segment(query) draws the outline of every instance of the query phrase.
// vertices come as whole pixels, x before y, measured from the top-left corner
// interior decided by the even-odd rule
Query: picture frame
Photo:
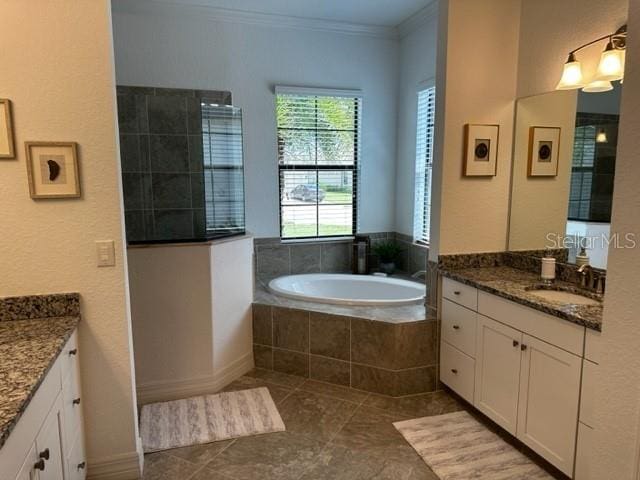
[[[560,127],[554,127],[532,126],[529,133],[528,177],[557,177],[559,168],[559,156],[561,129]]]
[[[44,199],[77,198],[81,196],[77,147],[77,142],[25,142],[27,170],[30,194],[32,199]]]
[[[15,159],[15,149],[13,129],[12,119],[11,102],[9,99],[0,98],[0,159]]]
[[[466,124],[464,136],[465,140],[464,151],[464,162],[463,175],[469,177],[484,177],[495,176],[497,173],[497,156],[499,141],[499,125],[485,124]]]

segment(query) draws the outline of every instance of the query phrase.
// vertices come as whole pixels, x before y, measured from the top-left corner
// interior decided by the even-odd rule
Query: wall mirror
[[[513,251],[567,248],[569,263],[575,263],[576,256],[584,248],[592,267],[606,268],[609,242],[616,240],[609,235],[617,146],[620,97],[622,86],[616,81],[612,90],[596,93],[587,93],[576,90],[557,91],[519,99],[516,108],[508,249]]]

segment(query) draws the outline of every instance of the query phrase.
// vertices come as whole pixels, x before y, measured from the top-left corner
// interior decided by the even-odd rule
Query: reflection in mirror
[[[517,104],[515,130],[508,250],[539,250],[547,248],[568,248],[569,262],[574,263],[577,255],[586,254],[592,267],[606,268],[615,167],[621,87],[617,82],[613,90],[597,94],[572,91],[558,91],[520,99]]]

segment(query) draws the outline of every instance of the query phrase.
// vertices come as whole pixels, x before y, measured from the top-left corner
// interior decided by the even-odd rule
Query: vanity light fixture
[[[607,143],[607,136],[606,132],[604,128],[600,128],[598,132],[595,139],[596,143]]]
[[[627,30],[627,26],[623,25],[614,34],[609,34],[589,42],[573,50],[569,53],[567,61],[564,66],[562,77],[556,88],[558,90],[568,90],[581,88],[586,92],[601,92],[611,90],[613,87],[610,82],[623,79]],[[595,76],[592,81],[585,81],[582,70],[580,61],[576,58],[576,53],[585,48],[604,40],[608,40],[606,47],[602,54]]]

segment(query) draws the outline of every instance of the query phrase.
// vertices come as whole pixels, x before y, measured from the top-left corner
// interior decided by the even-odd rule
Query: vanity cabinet
[[[77,337],[77,332],[73,333],[39,387],[24,413],[0,451],[0,480],[84,480],[86,475],[80,389]]]
[[[443,282],[441,359],[441,380],[488,417],[566,474],[572,477],[574,469],[585,332],[585,328],[475,289],[475,302],[468,286],[444,277]],[[473,381],[460,381],[468,372],[462,372],[455,360],[461,356],[470,360],[466,368],[474,368]],[[475,337],[474,348],[461,333],[464,330]],[[454,292],[464,292],[464,305],[456,303],[457,296]],[[476,305],[475,311],[468,307]]]

